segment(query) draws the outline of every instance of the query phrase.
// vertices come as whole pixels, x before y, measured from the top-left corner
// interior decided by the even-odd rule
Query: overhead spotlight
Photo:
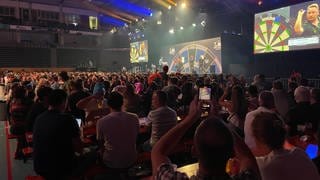
[[[201,21],[200,25],[201,23],[201,26],[205,27],[206,25],[206,21],[204,20],[202,21]]]
[[[170,4],[168,7],[168,10],[171,10],[172,8],[172,6]]]
[[[186,8],[187,5],[184,1],[181,5],[182,8]]]
[[[152,17],[153,15],[153,13],[150,13],[149,16]]]
[[[158,25],[161,25],[162,23],[161,19],[160,21],[159,19],[157,22]]]
[[[170,35],[171,34],[174,34],[175,32],[173,28],[169,30]]]
[[[139,20],[140,19],[136,18],[135,21],[138,22]]]
[[[196,27],[196,24],[194,23],[191,25],[194,27]]]
[[[261,0],[259,2],[258,0],[258,4],[260,7],[263,3],[263,1]]]
[[[145,19],[143,18],[142,17],[142,21],[145,22]]]
[[[181,25],[180,30],[183,30],[185,28],[182,26]]]

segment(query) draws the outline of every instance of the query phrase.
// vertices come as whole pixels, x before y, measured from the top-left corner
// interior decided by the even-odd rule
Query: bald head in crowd
[[[295,101],[298,103],[306,102],[310,102],[310,92],[308,88],[304,86],[298,86],[300,87],[296,88],[294,93]]]

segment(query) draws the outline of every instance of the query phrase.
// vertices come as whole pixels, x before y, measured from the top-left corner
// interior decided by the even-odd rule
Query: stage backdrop
[[[162,49],[161,57],[159,60],[159,66],[168,65],[169,67],[169,73],[175,72],[186,73],[209,74],[218,74],[222,73],[221,56],[221,38],[220,37],[216,38],[208,39],[178,44],[166,47]]]

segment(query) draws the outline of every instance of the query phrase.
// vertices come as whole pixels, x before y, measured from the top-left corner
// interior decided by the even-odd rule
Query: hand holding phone
[[[201,88],[199,88],[199,100],[210,101],[211,99],[211,88],[205,87]]]
[[[206,117],[208,116],[210,112],[211,96],[211,88],[207,87],[202,87],[204,88],[199,88],[199,100],[201,101],[201,105],[202,111],[201,117]]]
[[[82,120],[80,118],[76,118],[77,123],[80,129],[82,122]]]

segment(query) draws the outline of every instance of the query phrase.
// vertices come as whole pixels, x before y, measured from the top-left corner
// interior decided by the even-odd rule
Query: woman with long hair
[[[231,101],[225,100],[225,98],[229,92],[225,91],[224,95],[219,99],[219,104],[224,107],[225,107],[229,114],[227,121],[228,121],[230,126],[236,130],[239,134],[239,135],[243,135],[244,122],[248,109],[247,101],[245,95],[243,87],[242,87],[238,85],[232,87],[231,92]]]

